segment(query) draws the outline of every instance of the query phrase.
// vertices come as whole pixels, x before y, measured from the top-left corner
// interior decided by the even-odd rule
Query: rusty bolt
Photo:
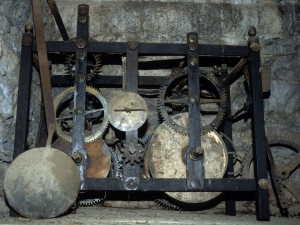
[[[85,75],[83,74],[77,74],[76,79],[76,81],[80,83],[85,81]]]
[[[88,8],[87,5],[83,4],[81,4],[80,6],[79,4],[78,10],[79,14],[83,15],[87,13],[88,12]]]
[[[291,173],[287,170],[282,170],[280,171],[281,177],[281,178],[285,179],[289,177],[289,173]]]
[[[74,152],[71,157],[74,162],[78,165],[81,165],[83,163],[84,159],[84,157],[82,153],[78,152]]]
[[[250,47],[252,50],[252,51],[257,52],[259,52],[261,48],[259,44],[254,42],[254,43],[251,44]]]
[[[83,15],[79,15],[78,17],[78,21],[81,23],[85,23],[87,21],[87,17]]]
[[[77,47],[80,49],[84,48],[86,45],[86,44],[85,40],[81,39],[78,39],[76,42]]]
[[[78,52],[77,54],[77,58],[83,61],[86,56],[85,52]]]
[[[260,188],[265,190],[268,189],[268,180],[266,179],[260,179],[258,183],[258,184]]]
[[[205,150],[201,147],[199,146],[193,149],[191,149],[190,154],[191,155],[189,155],[192,160],[200,160],[202,158],[204,151]]]
[[[198,63],[198,59],[196,58],[191,58],[190,60],[190,64],[193,66],[197,65]]]
[[[136,181],[133,179],[129,179],[127,183],[127,187],[130,189],[132,189],[136,188]]]
[[[32,33],[33,29],[33,25],[29,20],[27,23],[26,21],[25,28],[25,32],[28,33]]]
[[[189,39],[188,37],[189,41],[190,42],[196,42],[197,40],[197,36],[193,34],[189,35]]]
[[[197,179],[193,179],[195,180],[192,180],[190,184],[193,189],[199,189],[201,186],[200,181]]]
[[[128,41],[128,45],[129,49],[134,50],[137,48],[138,44],[138,43],[134,41],[130,41],[129,43]]]
[[[81,116],[84,112],[83,108],[79,107],[75,109],[75,115],[77,116]]]
[[[30,45],[32,41],[32,39],[28,37],[24,37],[22,40],[22,45],[26,47]]]
[[[200,100],[198,96],[194,95],[192,95],[191,97],[190,95],[190,100],[193,104],[197,104],[199,101]]]
[[[250,26],[248,30],[248,34],[250,37],[254,37],[255,36],[257,32],[256,33],[256,28],[254,26]]]

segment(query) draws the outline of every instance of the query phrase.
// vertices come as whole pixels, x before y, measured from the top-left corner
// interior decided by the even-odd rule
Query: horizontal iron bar
[[[139,43],[139,55],[143,54],[146,55],[186,55],[187,51],[187,44],[155,43]],[[215,56],[234,56],[245,57],[249,55],[247,46],[216,45],[209,45],[199,44],[198,49],[198,55]],[[88,42],[88,52],[93,53],[117,53],[126,54],[127,50],[127,43],[123,42],[94,42],[90,41],[92,42]],[[47,41],[47,52],[59,52],[72,53],[76,51],[76,42],[72,41],[67,42],[57,41]],[[36,44],[34,41],[33,50],[35,52],[37,51]]]
[[[96,85],[122,85],[122,76],[116,76],[103,75],[99,76],[96,76],[93,80],[93,84]],[[163,82],[165,78],[164,76],[139,76],[139,81],[138,79],[139,86],[160,86]],[[51,78],[52,85],[55,86],[67,86],[74,85],[74,82],[72,77],[65,75],[53,75]]]
[[[224,178],[222,179],[205,179],[205,189],[200,191],[218,192],[223,191],[256,191],[256,183],[254,179],[236,179]],[[163,179],[152,178],[148,179],[140,179],[140,188],[136,191],[161,191],[178,192],[182,192],[187,191],[186,187],[186,179]],[[87,179],[87,190],[93,190],[118,191],[122,191],[122,180],[117,178],[107,178],[93,179],[89,178],[91,179]],[[198,189],[194,191],[199,191]],[[194,190],[187,190],[192,191]]]

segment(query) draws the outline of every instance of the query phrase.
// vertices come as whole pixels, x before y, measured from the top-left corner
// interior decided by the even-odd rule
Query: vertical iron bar
[[[77,165],[80,172],[81,184],[81,190],[86,190],[86,178],[87,154],[86,150],[84,147],[84,141],[85,137],[84,133],[85,123],[85,112],[86,84],[87,62],[87,47],[89,32],[88,34],[89,12],[89,6],[84,4],[78,6],[77,36],[76,44],[77,46],[76,54],[75,77],[74,103],[73,127],[72,140],[72,149],[71,154],[78,152],[82,154],[84,158],[83,164]]]
[[[127,47],[126,66],[125,89],[125,91],[137,93],[138,91],[138,43],[132,41],[128,43]],[[123,188],[126,190],[131,190],[127,185],[127,181],[131,180],[131,179],[135,180],[136,185],[134,186],[137,188],[139,187],[141,172],[140,164],[134,163],[134,166],[129,163],[127,163],[123,162]],[[132,143],[137,144],[138,142],[138,130],[133,130],[135,131],[127,131],[126,134],[126,143]]]
[[[269,206],[269,202],[268,189],[263,189],[259,187],[258,183],[260,179],[268,179],[267,172],[267,161],[265,147],[266,144],[265,139],[264,114],[263,105],[262,78],[260,72],[260,51],[253,51],[249,42],[250,65],[250,81],[252,101],[253,101],[252,108],[252,131],[253,147],[255,171],[255,175],[257,184],[256,199],[256,214],[258,220],[270,220]]]
[[[204,189],[204,169],[203,165],[204,155],[203,153],[200,159],[192,159],[191,155],[197,148],[201,147],[201,142],[200,135],[201,137],[200,114],[200,90],[199,73],[198,40],[198,33],[188,33],[187,36],[188,50],[187,54],[188,72],[188,85],[189,105],[188,109],[189,117],[188,129],[189,135],[189,148],[186,153],[186,161],[187,169],[186,167],[187,179],[187,189]]]
[[[17,110],[16,118],[15,135],[14,146],[13,159],[14,159],[26,150],[26,140],[28,124],[27,125],[28,119],[28,114],[30,102],[31,85],[32,73],[32,42],[33,44],[32,37],[32,33],[24,33],[22,37],[21,61],[20,63],[19,82],[18,91]]]
[[[235,194],[234,192],[228,192],[227,197],[225,202],[226,208],[226,214],[229,215],[235,216],[236,214],[236,207],[234,198]],[[228,160],[227,173],[230,173],[225,176],[228,178],[233,178],[234,176],[233,174],[229,174],[234,172],[233,158],[233,154],[228,154]],[[232,121],[230,120],[225,120],[224,125],[224,134],[232,140]],[[226,84],[225,86],[225,90],[227,94],[228,101],[227,110],[227,115],[231,115],[231,103],[230,88],[230,84]],[[232,146],[230,142],[225,138],[225,143],[227,151],[228,152],[232,152],[234,151]],[[228,75],[227,72],[224,78],[225,80]]]

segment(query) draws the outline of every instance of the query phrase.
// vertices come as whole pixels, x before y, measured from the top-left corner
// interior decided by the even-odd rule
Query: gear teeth
[[[86,86],[86,92],[90,94],[95,96],[101,103],[103,107],[104,111],[103,114],[104,118],[102,123],[97,131],[91,135],[87,137],[85,137],[85,143],[89,143],[102,136],[108,127],[109,125],[108,117],[107,112],[107,103],[105,99],[98,90],[89,86]],[[74,87],[70,87],[61,92],[55,99],[54,102],[54,107],[56,113],[58,107],[60,103],[66,96],[74,93]],[[57,135],[65,141],[69,143],[73,142],[72,141],[72,137],[68,135],[56,124],[57,129],[56,130]]]
[[[87,81],[91,81],[94,77],[94,76],[99,74],[100,73],[102,64],[101,63],[102,61],[100,60],[101,56],[101,53],[100,55],[96,54],[92,54],[92,56],[94,60],[93,65],[91,71],[92,69],[91,75],[88,79],[87,77]],[[73,62],[73,60],[75,56],[75,54],[71,54],[66,57],[65,66],[66,74],[70,75],[74,75],[75,73],[76,72],[72,69],[75,64],[75,62]]]
[[[154,202],[164,208],[168,210],[181,211],[181,209],[177,206],[170,203],[166,200],[164,199],[155,199],[155,201]]]
[[[165,95],[169,85],[176,79],[178,78],[187,76],[187,68],[180,69],[176,68],[170,75],[166,77],[159,90],[158,105],[158,111],[159,115],[168,125],[171,129],[178,133],[182,135],[188,135],[188,129],[184,127],[177,126],[170,123],[169,119],[169,115],[167,111],[167,107],[164,103]],[[227,97],[225,89],[223,87],[219,87],[219,83],[217,79],[211,75],[207,75],[207,73],[202,73],[202,71],[199,71],[199,79],[202,77],[208,81],[213,84],[219,95],[220,99],[220,109],[216,117],[211,124],[204,126],[201,132],[201,135],[204,135],[210,131],[217,129],[224,119],[227,113],[226,106],[224,109],[223,106],[226,105],[227,107]],[[182,106],[182,104],[170,104],[174,107]]]
[[[85,207],[89,207],[101,204],[102,202],[103,204],[103,200],[102,198],[98,198],[96,199],[90,199],[78,200],[80,201],[76,204],[79,206]]]

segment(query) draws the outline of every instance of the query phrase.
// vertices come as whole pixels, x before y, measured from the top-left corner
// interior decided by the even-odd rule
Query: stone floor
[[[154,225],[163,224],[175,224],[190,225],[194,224],[209,225],[241,225],[252,224],[256,225],[260,224],[285,225],[300,225],[300,218],[287,218],[271,217],[270,221],[257,221],[255,215],[252,213],[237,213],[237,216],[226,216],[223,211],[218,210],[201,211],[193,212],[187,211],[183,212],[163,210],[153,209],[131,209],[119,208],[97,207],[92,207],[90,208],[80,208],[76,210],[76,213],[54,219],[42,220],[35,220],[18,217],[9,217],[0,219],[0,224],[110,224],[108,225],[117,224],[156,224]]]

